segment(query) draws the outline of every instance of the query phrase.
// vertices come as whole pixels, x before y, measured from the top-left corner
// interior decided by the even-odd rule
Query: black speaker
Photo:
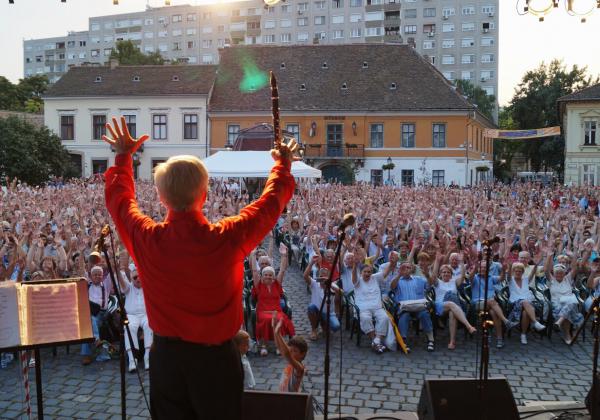
[[[597,373],[594,383],[594,389],[595,400],[593,397],[592,390],[591,386],[585,399],[585,405],[589,412],[592,417],[592,420],[600,420],[600,378]]]
[[[312,400],[312,395],[305,393],[283,393],[263,391],[244,391],[242,404],[243,420],[314,420]]]
[[[426,379],[422,389],[418,407],[418,419],[423,420],[448,420],[452,419],[469,420],[519,420],[519,415],[511,389],[505,377],[488,378],[483,398],[483,406],[480,396],[479,380],[473,379],[454,378],[440,379]]]

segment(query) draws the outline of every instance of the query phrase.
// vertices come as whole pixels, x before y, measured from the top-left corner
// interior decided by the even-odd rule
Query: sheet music
[[[18,301],[17,298],[17,290],[16,283],[11,281],[0,282],[0,348],[13,347],[21,344]]]
[[[58,283],[60,284],[36,285],[23,284],[23,297],[27,308],[26,321],[27,328],[26,335],[27,339],[25,344],[37,344],[75,340],[80,338],[77,289],[77,283]]]

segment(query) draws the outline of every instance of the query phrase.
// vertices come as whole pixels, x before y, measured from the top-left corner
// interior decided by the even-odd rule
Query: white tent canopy
[[[211,177],[249,177],[267,178],[274,163],[269,151],[220,151],[202,160],[203,161]],[[299,161],[292,164],[292,175],[297,178],[321,178],[321,171]]]

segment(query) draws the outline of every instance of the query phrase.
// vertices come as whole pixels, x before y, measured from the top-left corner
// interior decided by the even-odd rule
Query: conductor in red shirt
[[[122,241],[135,262],[142,280],[149,324],[154,333],[154,343],[150,351],[150,386],[152,419],[240,419],[243,387],[243,373],[239,352],[231,340],[242,324],[243,259],[273,227],[294,192],[295,183],[290,171],[298,146],[293,140],[270,152],[275,162],[260,198],[242,209],[239,215],[225,218],[213,224],[204,217],[202,210],[208,191],[208,173],[202,162],[194,156],[175,156],[155,168],[154,179],[160,200],[168,209],[166,219],[159,224],[140,212],[136,200],[131,156],[148,137],[131,138],[124,117],[119,125],[114,117],[112,125],[106,124],[112,138],[102,136],[116,151],[115,164],[105,174],[105,192],[106,204]]]

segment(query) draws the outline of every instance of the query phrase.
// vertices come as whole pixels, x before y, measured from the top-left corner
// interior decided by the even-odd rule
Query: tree
[[[481,113],[491,120],[493,120],[493,114],[496,104],[496,99],[494,95],[488,95],[486,91],[480,87],[475,85],[468,80],[459,79],[455,83],[456,87],[462,95],[466,96],[471,103],[475,104]]]
[[[10,117],[5,119],[0,118],[0,175],[18,179],[32,185],[37,185],[46,181],[52,176],[60,176],[69,177],[74,175],[74,170],[68,152],[63,146],[59,137],[49,131],[46,127],[38,128],[16,117]]]
[[[112,49],[110,59],[117,59],[120,65],[163,65],[165,61],[163,57],[157,51],[147,55],[141,52],[135,44],[131,40],[125,41],[118,41],[115,48]]]
[[[43,101],[41,97],[47,89],[49,81],[46,75],[35,75],[20,80],[17,86],[4,77],[0,77],[0,109],[15,111],[40,112],[43,106]]]
[[[507,110],[514,124],[516,129],[529,129],[560,125],[556,105],[556,99],[582,89],[592,84],[598,83],[599,79],[586,75],[587,67],[579,68],[576,64],[568,71],[562,61],[554,59],[548,66],[543,61],[539,67],[526,73],[519,84]],[[529,140],[521,141],[520,150],[531,160],[532,170],[537,171],[551,169],[561,173],[563,169],[564,145],[564,138],[559,136],[538,140]]]

